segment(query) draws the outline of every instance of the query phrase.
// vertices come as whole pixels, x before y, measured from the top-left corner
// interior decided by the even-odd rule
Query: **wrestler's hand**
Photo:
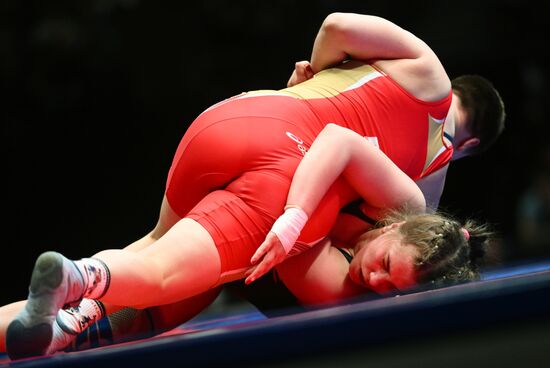
[[[291,87],[310,79],[314,77],[314,73],[312,69],[309,61],[300,61],[295,63],[295,68],[290,78],[287,83],[287,87]]]
[[[248,284],[258,279],[284,260],[287,256],[284,247],[275,233],[269,232],[266,237],[265,241],[259,247],[251,259],[251,264],[256,265],[248,270],[245,275],[246,276],[245,283]],[[257,262],[261,259],[260,263]]]

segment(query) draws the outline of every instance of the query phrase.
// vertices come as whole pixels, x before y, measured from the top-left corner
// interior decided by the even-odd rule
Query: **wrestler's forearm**
[[[329,124],[321,131],[300,163],[293,177],[287,200],[287,205],[295,206],[301,208],[310,217],[330,187],[343,172],[350,159],[350,154],[349,147],[347,143],[347,137],[338,133],[338,129],[334,129],[332,124]]]
[[[369,60],[380,59],[414,59],[419,57],[430,50],[426,44],[408,31],[385,19],[374,16],[350,13],[331,13],[324,21],[316,37],[312,51],[311,62],[312,69],[316,73],[328,67],[338,64],[347,59]]]
[[[356,133],[343,127],[333,124],[328,124],[317,137],[297,168],[293,178],[287,199],[287,206],[295,206],[300,208],[310,217],[325,194],[338,177],[342,176],[371,207],[383,209],[394,208],[406,205],[411,209],[425,211],[425,202],[423,194],[415,183],[404,173],[382,152]]]

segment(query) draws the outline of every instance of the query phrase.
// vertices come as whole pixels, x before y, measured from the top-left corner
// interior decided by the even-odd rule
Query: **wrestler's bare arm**
[[[310,61],[303,61],[296,63],[295,68],[287,84],[289,87],[311,78],[320,71],[351,59],[372,63],[389,75],[408,91],[418,98],[426,100],[438,100],[445,96],[451,87],[450,81],[443,66],[435,53],[425,42],[413,34],[388,20],[375,16],[351,13],[331,13],[324,21],[315,39]]]
[[[361,136],[353,131],[335,124],[327,124],[315,140],[298,167],[293,178],[287,200],[287,204],[300,207],[310,216],[330,187],[341,174],[373,210],[381,211],[406,205],[421,212],[425,210],[425,200],[423,194],[413,180],[404,173],[381,151],[371,144]]]
[[[426,204],[423,193],[410,177],[403,172],[381,151],[355,132],[335,124],[327,124],[314,141],[311,147],[300,163],[294,175],[286,202],[288,207],[296,207],[308,217],[312,215],[323,197],[341,175],[364,200],[368,205],[369,217],[375,219],[381,218],[387,210],[405,206],[413,211],[424,212]],[[286,258],[285,248],[277,235],[271,230],[250,261],[254,265],[246,274],[246,284],[251,283]]]
[[[408,31],[385,19],[374,16],[351,13],[332,13],[326,17],[321,26],[315,39],[310,60],[297,62],[293,72],[286,86],[290,87],[313,77],[315,73],[325,69],[339,64],[346,60],[352,59],[370,61],[374,60],[419,59],[424,56],[435,56],[430,48],[421,40]],[[419,63],[420,66],[427,63]]]
[[[447,165],[427,176],[416,181],[416,183],[419,187],[423,193],[426,200],[427,210],[431,212],[437,210],[443,192],[445,181],[446,175],[449,165]]]
[[[351,13],[332,13],[326,17],[316,37],[310,61],[313,71],[317,72],[338,64],[347,59],[367,60],[392,59],[416,59],[433,53],[429,47],[419,38],[388,20],[375,16]]]

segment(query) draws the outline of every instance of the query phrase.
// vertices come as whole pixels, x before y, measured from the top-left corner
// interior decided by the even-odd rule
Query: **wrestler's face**
[[[363,245],[355,255],[350,265],[350,278],[356,283],[372,290],[377,293],[383,293],[391,291],[404,290],[412,287],[416,285],[416,276],[415,261],[418,255],[418,251],[416,247],[412,245],[403,243],[402,238],[396,229],[402,224],[394,224],[384,228],[374,230],[368,233],[364,239]]]

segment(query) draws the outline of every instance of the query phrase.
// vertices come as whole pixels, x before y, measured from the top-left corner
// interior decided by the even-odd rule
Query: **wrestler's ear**
[[[454,152],[452,158],[452,160],[456,160],[470,155],[470,153],[469,149],[476,147],[480,143],[480,139],[476,137],[469,137],[471,138],[467,138],[458,144],[454,147]]]
[[[471,137],[466,139],[458,145],[455,149],[461,151],[467,150],[467,149],[475,147],[479,145],[480,141],[480,139],[476,137]]]
[[[395,229],[402,225],[405,221],[401,221],[401,222],[392,223],[392,224],[384,226],[382,229],[382,233],[384,233],[393,229]]]

